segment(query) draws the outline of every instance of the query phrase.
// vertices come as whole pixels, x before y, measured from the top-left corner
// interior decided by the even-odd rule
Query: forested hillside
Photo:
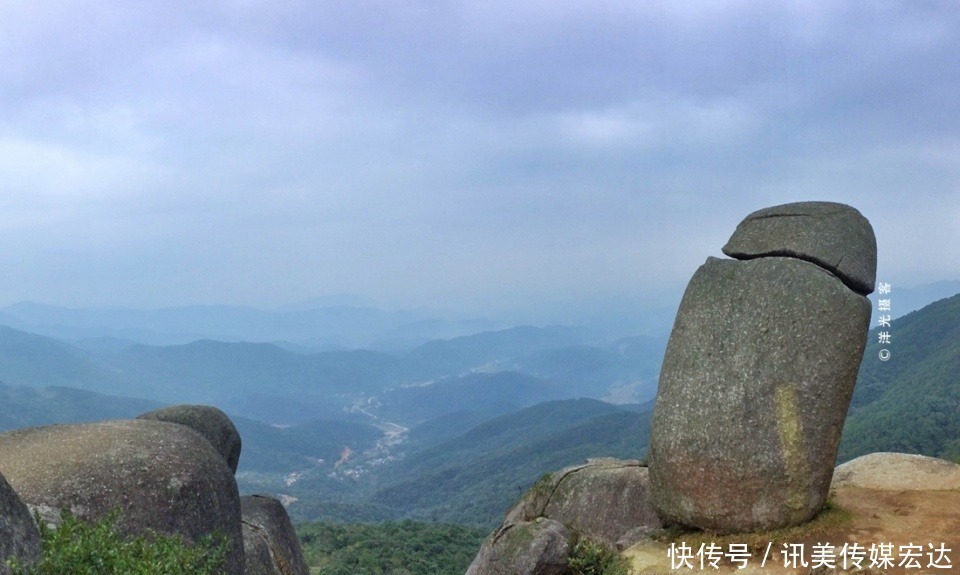
[[[890,327],[883,329],[892,336],[889,344],[879,345],[878,328],[871,331],[840,448],[839,460],[844,461],[863,454],[876,451],[896,451],[915,453],[951,459],[960,459],[960,294],[937,302],[893,321]],[[889,348],[891,355],[889,361],[881,361],[878,356],[880,348]]]
[[[378,573],[400,575],[462,575],[472,560],[486,535],[486,531],[456,525],[403,521],[361,525],[341,525],[325,523],[309,523],[297,525],[297,530],[308,565],[324,575],[356,575],[362,573]]]

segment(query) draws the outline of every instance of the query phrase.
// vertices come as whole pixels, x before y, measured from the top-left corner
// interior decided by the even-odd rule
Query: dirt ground
[[[623,552],[632,561],[634,575],[737,573],[744,575],[763,574],[825,575],[829,574],[890,575],[960,574],[960,489],[944,490],[923,490],[872,489],[841,485],[833,490],[831,500],[834,508],[829,519],[815,520],[812,524],[777,533],[711,537],[705,534],[677,535],[667,541],[643,541]],[[727,559],[718,562],[719,569],[705,563],[701,570],[700,559],[710,553],[696,555],[701,545],[715,543],[723,554],[729,552],[732,544],[750,542],[752,554],[743,568]],[[866,553],[859,567],[850,563],[845,566],[840,551],[845,544],[856,544]],[[878,554],[886,548],[894,566],[871,564],[870,547]],[[788,558],[786,568],[783,553],[785,543],[788,550],[800,551],[795,545],[803,544],[803,557],[807,566],[802,566],[795,552],[796,564]],[[689,553],[677,552],[672,562],[668,553],[672,541],[675,551],[684,540],[690,548]],[[679,564],[679,554],[694,556],[687,563]],[[834,553],[826,552],[822,544],[833,544]],[[819,548],[821,559],[815,562],[813,555]],[[764,563],[768,544],[770,552]]]

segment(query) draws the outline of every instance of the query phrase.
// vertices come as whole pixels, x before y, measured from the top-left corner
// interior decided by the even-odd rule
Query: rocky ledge
[[[5,560],[15,557],[28,564],[39,559],[39,532],[26,509],[39,513],[43,521],[56,526],[62,508],[82,519],[96,521],[120,510],[119,527],[128,534],[137,535],[149,530],[180,536],[189,543],[216,532],[228,538],[227,571],[230,575],[306,575],[308,570],[287,513],[279,502],[267,496],[240,498],[234,476],[242,442],[232,422],[221,410],[209,406],[183,405],[145,414],[138,419],[27,428],[0,434],[0,575],[6,574]]]

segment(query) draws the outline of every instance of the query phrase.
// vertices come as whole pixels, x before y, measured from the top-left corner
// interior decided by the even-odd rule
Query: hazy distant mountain
[[[510,505],[542,475],[582,461],[589,457],[639,458],[645,456],[648,439],[650,412],[636,413],[594,400],[580,399],[544,403],[487,421],[459,436],[413,454],[393,466],[383,482],[388,483],[373,495],[371,502],[399,510],[404,516],[489,527],[499,522]]]
[[[407,349],[426,340],[458,336],[491,328],[497,324],[477,320],[451,321],[435,319],[417,312],[401,311],[391,312],[363,306],[338,305],[310,308],[295,307],[277,311],[271,311],[239,306],[188,306],[146,310],[115,308],[76,309],[30,302],[21,302],[2,309],[4,323],[25,330],[63,339],[74,340],[109,337],[129,340],[152,345],[177,345],[203,339],[252,342],[286,341],[316,350],[364,348],[377,341],[383,346],[392,341],[395,349]]]
[[[570,397],[571,392],[555,384],[529,375],[516,372],[496,372],[492,373],[476,373],[454,378],[446,378],[427,385],[412,386],[395,389],[378,396],[379,404],[375,411],[384,419],[400,422],[406,425],[414,425],[441,416],[459,411],[470,410],[489,415],[500,415],[548,400]]]
[[[59,386],[104,390],[117,387],[120,380],[111,371],[91,360],[86,352],[59,340],[18,330],[0,325],[0,380],[15,385],[30,385],[38,387]]]
[[[55,424],[84,422],[135,417],[140,414],[161,407],[159,403],[146,400],[116,397],[76,389],[61,387],[34,388],[23,386],[14,386],[0,383],[0,431],[25,427]]]
[[[581,396],[604,397],[619,394],[617,401],[645,400],[653,393],[663,345],[659,339],[639,337],[606,344],[595,333],[579,328],[526,326],[428,342],[406,353],[393,354],[367,350],[311,352],[293,345],[199,340],[184,344],[159,346],[140,344],[127,339],[104,336],[79,340],[72,344],[0,325],[0,379],[12,384],[38,386],[59,385],[120,396],[141,397],[165,403],[208,403],[237,414],[272,423],[292,424],[319,418],[342,419],[344,410],[363,398],[376,395],[380,415],[411,424],[464,408],[498,414],[546,400]],[[482,376],[456,377],[476,373],[514,372],[510,375],[490,375],[487,389],[475,385]]]
[[[517,358],[512,364],[512,368],[575,388],[583,395],[618,400],[612,396],[619,387],[624,401],[650,400],[656,393],[660,366],[666,347],[667,337],[638,336],[620,340],[608,345],[574,345],[544,349]]]
[[[226,410],[278,423],[292,423],[319,418],[333,419],[359,395],[379,392],[388,387],[419,378],[419,374],[411,374],[404,360],[372,351],[332,352],[305,354],[290,352],[270,344],[236,343],[201,341],[175,346],[130,345],[122,340],[86,340],[85,349],[51,338],[0,326],[0,380],[10,384],[40,387],[56,385],[127,397],[141,397],[163,403],[208,403]]]
[[[429,367],[438,373],[458,374],[481,369],[491,371],[504,368],[504,364],[515,358],[541,350],[578,344],[602,342],[600,337],[584,328],[561,326],[551,326],[543,328],[530,326],[520,326],[504,330],[486,332],[445,340],[434,340],[411,351],[407,357]]]
[[[960,280],[947,280],[908,288],[892,284],[890,294],[880,294],[877,290],[869,296],[875,311],[877,307],[877,299],[883,298],[892,300],[890,314],[892,318],[898,318],[909,313],[920,309],[939,300],[950,297],[960,292]]]
[[[364,350],[327,352],[308,354],[290,352],[271,344],[259,343],[235,343],[204,340],[177,346],[133,346],[105,361],[124,377],[127,386],[151,397],[171,401],[213,403],[248,416],[277,423],[293,423],[303,420],[304,411],[315,414],[307,419],[329,416],[329,410],[339,410],[361,395],[375,394],[415,378],[416,374],[404,360],[386,354]],[[286,405],[286,418],[274,419],[267,414],[277,415]]]
[[[231,417],[241,435],[243,442],[239,471],[244,472],[279,472],[288,473],[294,470],[311,468],[324,464],[331,470],[345,448],[360,451],[371,448],[383,435],[382,431],[365,422],[363,416],[353,415],[354,421],[328,421],[316,420],[295,426],[280,428],[242,417]],[[0,384],[0,431],[36,426],[134,418],[143,413],[159,408],[164,404],[152,401],[113,396],[65,387],[38,388]]]
[[[406,353],[434,340],[444,340],[503,329],[502,323],[496,321],[481,319],[453,320],[425,319],[397,327],[381,334],[378,339],[371,341],[368,347],[374,350],[398,354]]]
[[[899,451],[960,460],[960,295],[954,295],[893,321],[889,328],[882,328],[891,335],[890,343],[881,345],[878,338],[879,327],[871,330],[840,448],[840,461],[874,451]],[[891,354],[888,361],[881,361],[878,354],[881,348],[887,348]]]

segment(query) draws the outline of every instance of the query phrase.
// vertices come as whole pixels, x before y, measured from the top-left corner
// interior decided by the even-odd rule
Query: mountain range
[[[470,388],[470,374],[506,372],[515,373],[510,384],[500,382],[483,400],[519,408],[540,400],[585,396],[600,397],[626,388],[625,401],[649,399],[655,392],[656,372],[665,339],[641,337],[607,342],[587,330],[562,327],[519,327],[430,342],[400,354],[369,350],[295,352],[275,344],[205,340],[161,346],[101,339],[73,343],[0,325],[0,381],[13,385],[70,387],[119,396],[141,398],[164,403],[204,403],[216,405],[230,413],[272,423],[289,425],[316,419],[337,419],[361,402],[374,400],[405,426],[439,415],[458,400],[453,396]],[[392,409],[391,404],[409,406],[404,410]],[[564,353],[573,348],[579,353]]]
[[[892,321],[889,327],[877,327],[871,330],[840,447],[840,460],[844,461],[873,451],[894,451],[921,454],[960,461],[960,294],[942,300]],[[889,343],[880,344],[880,331],[886,332],[890,337]],[[880,359],[880,349],[886,349],[891,354],[886,361]]]
[[[245,492],[264,491],[282,495],[293,518],[356,521],[413,518],[488,526],[496,524],[509,504],[541,475],[592,456],[643,458],[664,338],[642,336],[608,341],[589,329],[562,327],[519,327],[435,340],[400,351],[366,350],[312,351],[287,344],[200,340],[174,345],[154,345],[109,337],[68,341],[0,325],[0,429],[37,425],[130,417],[168,403],[206,402],[230,412],[245,441],[237,480]],[[890,326],[871,330],[840,447],[840,462],[871,451],[904,451],[960,460],[960,298],[958,294],[892,320]],[[890,343],[879,344],[882,329],[892,336]],[[891,352],[888,362],[879,357],[881,347]],[[601,398],[633,401],[615,405]]]

